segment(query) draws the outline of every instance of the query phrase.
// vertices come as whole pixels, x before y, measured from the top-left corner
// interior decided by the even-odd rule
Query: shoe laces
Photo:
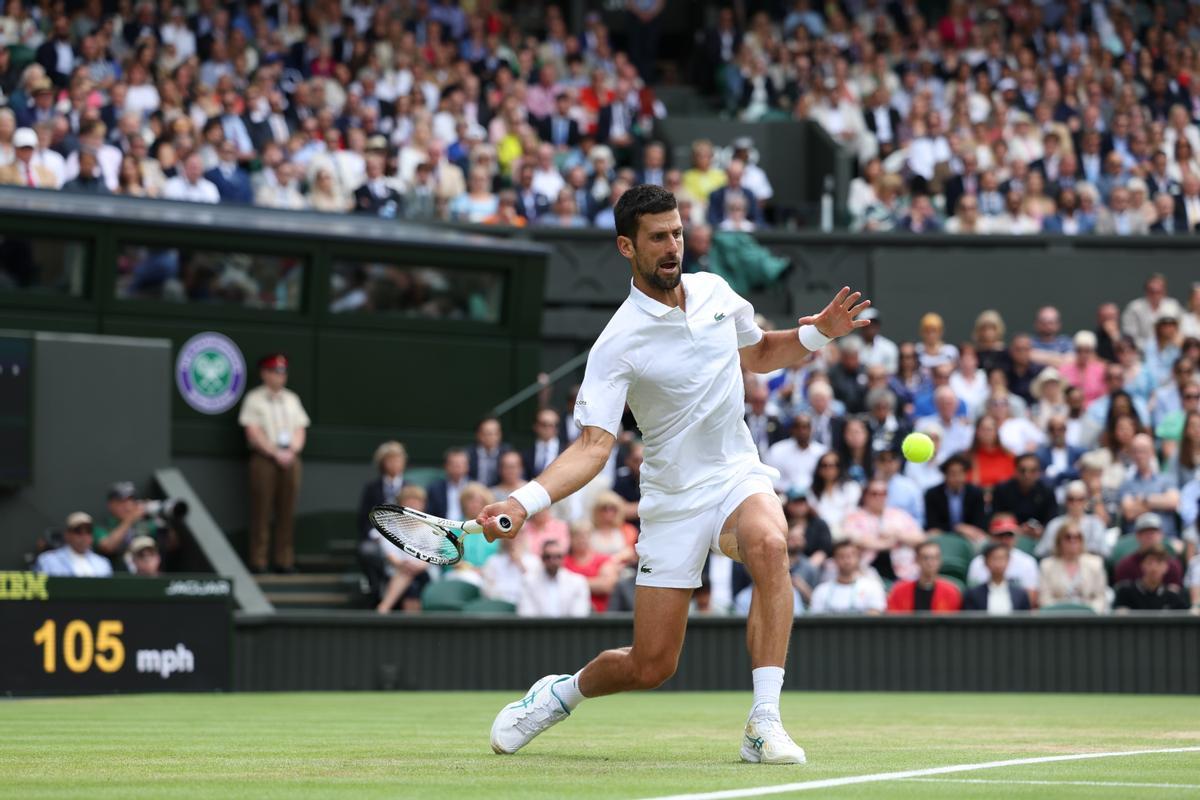
[[[544,699],[539,702],[523,708],[517,715],[513,725],[523,733],[529,735],[537,733],[545,727],[546,723],[556,721],[566,714],[560,709],[556,709]]]
[[[754,718],[757,731],[763,739],[769,739],[782,740],[792,744],[790,736],[783,727],[781,720],[777,715],[763,714]]]

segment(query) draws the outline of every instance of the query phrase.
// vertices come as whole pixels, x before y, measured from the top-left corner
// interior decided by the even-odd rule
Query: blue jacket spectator
[[[109,577],[113,574],[110,561],[92,551],[93,535],[93,521],[91,516],[83,512],[74,512],[67,517],[64,535],[67,542],[62,547],[41,553],[32,567],[34,571],[57,577]]]
[[[221,144],[219,151],[220,160],[217,166],[204,173],[204,177],[215,185],[223,203],[252,204],[254,196],[249,174],[238,165],[236,147],[231,141],[227,140]]]

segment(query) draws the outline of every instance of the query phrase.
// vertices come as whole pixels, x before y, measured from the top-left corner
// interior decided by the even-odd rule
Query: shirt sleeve
[[[739,349],[757,344],[763,338],[764,333],[755,320],[755,314],[753,306],[750,302],[738,294],[722,279],[718,277],[722,285],[722,291],[727,295],[729,303],[733,309],[732,314],[734,318],[737,337],[737,345]]]
[[[593,349],[588,360],[584,378],[576,398],[573,416],[578,427],[596,426],[616,436],[620,434],[620,424],[624,409],[627,395],[632,379],[632,370],[623,355],[614,353],[612,348],[603,345]]]
[[[238,424],[243,427],[250,425],[254,425],[261,428],[263,425],[261,417],[261,410],[258,401],[258,395],[254,394],[247,394],[243,401],[239,414],[238,420]]]

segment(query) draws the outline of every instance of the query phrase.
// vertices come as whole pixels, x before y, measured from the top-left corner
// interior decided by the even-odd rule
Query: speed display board
[[[232,585],[228,579],[206,576],[158,578],[54,578],[27,572],[0,572],[0,640],[4,656],[0,660],[0,695],[52,695],[158,691],[210,691],[230,689]]]

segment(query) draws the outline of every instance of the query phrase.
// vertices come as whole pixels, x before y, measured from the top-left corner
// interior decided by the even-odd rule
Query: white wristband
[[[798,336],[801,343],[805,348],[812,352],[818,352],[831,341],[831,338],[824,335],[812,324],[801,326],[798,330]]]
[[[543,486],[534,479],[510,494],[510,498],[515,500],[523,506],[530,517],[549,507],[552,503],[551,497]]]

